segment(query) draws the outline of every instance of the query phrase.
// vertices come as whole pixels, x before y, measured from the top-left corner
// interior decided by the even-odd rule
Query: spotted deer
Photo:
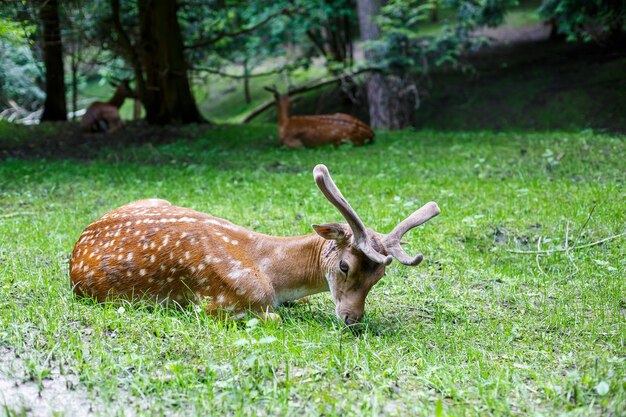
[[[97,101],[89,105],[81,121],[81,126],[84,132],[113,132],[124,125],[124,123],[119,114],[119,110],[127,98],[136,98],[136,93],[130,86],[128,80],[123,80],[117,85],[113,97],[107,102],[101,102]]]
[[[225,220],[186,208],[178,207],[159,199],[140,200],[123,206],[104,215],[86,228],[75,245],[70,260],[70,279],[75,293],[102,301],[116,297],[131,299],[148,298],[158,301],[171,301],[183,305],[191,302],[203,306],[208,313],[230,312],[231,317],[241,317],[246,310],[272,315],[271,311],[280,305],[310,295],[330,290],[337,316],[349,326],[359,322],[363,316],[366,297],[372,287],[380,280],[393,257],[405,265],[416,266],[423,260],[423,255],[409,256],[401,247],[401,239],[406,232],[439,214],[440,210],[435,202],[429,202],[400,223],[389,234],[380,234],[366,227],[338,189],[324,165],[317,165],[313,172],[315,181],[324,195],[340,212],[348,224],[329,223],[312,225],[315,232],[304,236],[276,237],[254,232]]]
[[[264,87],[268,91],[273,93],[277,106],[280,143],[290,148],[315,147],[330,144],[337,146],[347,140],[358,146],[373,141],[374,133],[368,125],[357,118],[347,114],[339,113],[324,115],[289,116],[290,99],[289,94],[280,94],[275,87]]]

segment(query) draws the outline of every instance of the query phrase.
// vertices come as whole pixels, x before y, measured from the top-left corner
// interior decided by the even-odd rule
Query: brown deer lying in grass
[[[86,132],[106,132],[110,133],[125,125],[119,114],[119,110],[126,98],[136,98],[136,94],[129,84],[129,80],[123,80],[117,85],[113,97],[107,102],[94,102],[88,107],[82,119],[81,124],[82,129]]]
[[[373,141],[374,133],[368,125],[355,117],[342,113],[324,115],[289,116],[290,99],[288,94],[281,95],[275,87],[265,87],[265,89],[273,94],[277,104],[280,143],[290,148],[313,147],[331,144],[337,146],[345,141],[350,141],[356,145],[361,145]]]
[[[221,219],[189,209],[175,206],[164,200],[156,199],[136,201],[109,212],[86,228],[75,245],[70,260],[70,279],[75,293],[104,301],[110,297],[120,297],[129,299],[145,297],[159,301],[171,300],[182,305],[191,302],[202,305],[210,313],[229,311],[240,315],[246,308],[264,314],[282,304],[313,294],[329,290],[336,305],[336,315],[349,326],[363,317],[365,299],[372,286],[380,280],[393,257],[405,265],[416,266],[424,259],[421,254],[411,258],[400,246],[403,234],[439,214],[437,203],[429,202],[399,224],[388,234],[381,234],[366,227],[335,185],[324,165],[317,165],[313,172],[315,181],[324,195],[340,212],[348,224],[329,223],[312,226],[316,233],[292,237],[275,237],[254,232]]]

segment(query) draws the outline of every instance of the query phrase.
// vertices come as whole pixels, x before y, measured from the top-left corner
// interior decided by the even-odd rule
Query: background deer
[[[329,144],[337,146],[344,141],[348,140],[357,145],[373,141],[374,133],[368,125],[357,118],[347,114],[339,113],[323,115],[289,116],[290,97],[288,93],[281,96],[275,87],[265,87],[265,89],[273,94],[277,105],[280,143],[290,148],[313,147]]]
[[[171,300],[182,305],[193,302],[204,306],[207,312],[231,311],[238,314],[247,309],[264,314],[284,303],[309,295],[329,290],[335,303],[337,316],[349,326],[357,322],[363,317],[365,299],[372,286],[381,278],[394,257],[404,265],[417,266],[423,259],[421,254],[411,258],[400,246],[402,236],[411,229],[429,220],[440,213],[437,203],[429,202],[399,224],[388,234],[380,234],[366,227],[335,185],[324,165],[317,165],[314,170],[315,181],[324,195],[341,213],[348,224],[329,223],[312,226],[316,233],[292,237],[275,237],[254,232],[221,219],[189,209],[175,206],[162,199],[141,200],[125,205],[106,214],[85,229],[75,246],[70,259],[70,279],[75,293],[103,301],[110,297],[137,298],[147,297],[159,301]]]
[[[82,129],[87,132],[112,132],[123,126],[124,123],[119,114],[119,110],[126,98],[137,98],[136,94],[129,84],[129,80],[123,80],[117,85],[113,97],[107,102],[101,102],[97,101],[91,104],[87,109],[82,119],[81,124]]]

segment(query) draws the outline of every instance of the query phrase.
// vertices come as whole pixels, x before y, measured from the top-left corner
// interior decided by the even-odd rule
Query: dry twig
[[[550,254],[560,252],[567,252],[571,250],[576,250],[590,247],[602,244],[609,241],[614,240],[621,237],[626,236],[626,232],[611,236],[605,238],[591,243],[570,247],[554,249],[544,250],[529,251],[515,250],[506,249],[506,251],[510,253],[521,254]]]
[[[34,215],[37,213],[31,212],[13,212],[15,213],[0,214],[0,218],[10,218],[20,216]]]

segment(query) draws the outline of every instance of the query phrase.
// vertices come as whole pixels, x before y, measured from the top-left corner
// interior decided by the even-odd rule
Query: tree
[[[541,15],[552,23],[557,34],[564,35],[567,40],[574,41],[579,40],[588,41],[606,37],[611,38],[616,36],[623,31],[626,20],[626,0],[544,0],[539,10]]]
[[[387,72],[377,71],[371,74],[367,80],[367,95],[370,118],[370,124],[373,128],[396,129],[405,128],[414,124],[414,114],[417,101],[417,90],[413,82],[406,73],[388,68]],[[380,30],[374,19],[379,15],[384,2],[383,0],[357,0],[361,39],[365,41],[377,41],[380,37]],[[370,48],[366,48],[365,56],[368,61],[374,61],[378,58],[376,52]]]
[[[38,44],[33,40],[33,34],[38,26],[24,16],[22,21],[16,21],[15,11],[2,8],[0,18],[0,105],[4,107],[11,101],[29,110],[37,110],[45,99],[45,93],[41,87],[43,87],[44,70],[41,66],[31,46],[36,49]]]
[[[442,8],[445,3],[431,0],[358,0],[359,18],[362,37],[365,41],[367,64],[379,70],[370,76],[367,83],[368,102],[372,127],[392,129],[407,127],[413,124],[415,110],[419,102],[418,91],[416,83],[419,78],[428,74],[432,67],[448,65],[457,66],[462,63],[462,58],[465,53],[480,46],[484,42],[473,35],[476,28],[482,25],[494,26],[502,22],[506,9],[510,6],[516,4],[516,0],[491,0],[487,1],[465,0],[447,0],[444,5],[455,13],[455,19],[435,35],[425,36],[420,33],[421,26],[432,17],[432,11],[434,7]]]
[[[60,25],[58,5],[57,0],[41,0],[40,7],[40,13],[43,30],[43,48],[45,69],[46,91],[46,96],[43,113],[41,117],[41,121],[50,121],[67,120],[67,112],[65,92],[64,70],[63,63],[63,48],[60,30]]]
[[[123,55],[134,70],[139,94],[146,111],[147,122],[158,124],[179,123],[192,123],[205,121],[199,112],[192,93],[188,76],[188,67],[184,54],[184,46],[177,14],[178,8],[176,0],[138,0],[136,9],[139,30],[138,37],[134,42],[122,25],[120,5],[119,0],[111,0],[112,21],[117,37],[117,44]]]

